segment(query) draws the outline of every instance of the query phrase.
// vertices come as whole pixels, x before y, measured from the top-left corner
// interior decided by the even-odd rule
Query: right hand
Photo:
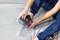
[[[20,17],[21,19],[21,16],[24,20],[26,16],[28,12],[29,11],[23,10],[19,15],[17,19],[17,23]]]

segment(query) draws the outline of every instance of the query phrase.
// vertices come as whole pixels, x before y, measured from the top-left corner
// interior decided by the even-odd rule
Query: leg
[[[54,23],[50,25],[47,29],[42,32],[38,34],[37,38],[40,40],[45,40],[46,37],[51,35],[60,30],[58,28],[60,25],[60,24],[59,24],[56,22],[54,22]],[[33,39],[36,40],[35,36]]]
[[[30,9],[30,13],[29,13],[31,17],[32,19],[33,17],[36,13],[37,13],[39,9],[42,5],[45,0],[35,0],[33,4]]]
[[[58,31],[59,24],[55,22],[51,25],[45,30],[41,33],[39,33],[37,37],[40,39],[38,40],[43,40],[48,36]]]
[[[60,12],[58,12],[56,16],[56,21],[52,24],[45,30],[41,33],[39,33],[37,37],[38,37],[39,40],[43,40],[48,36],[54,34],[54,33],[59,31],[60,29]]]

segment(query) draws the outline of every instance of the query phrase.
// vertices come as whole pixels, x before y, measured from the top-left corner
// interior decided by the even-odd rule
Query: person
[[[17,19],[19,19],[22,15],[22,17],[24,20],[28,12],[28,11],[30,7],[30,13],[29,14],[32,20],[34,16],[37,12],[38,12],[43,3],[44,3],[44,9],[49,11],[46,13],[44,14],[46,15],[44,15],[35,21],[33,21],[33,22],[29,27],[30,29],[35,27],[35,26],[39,24],[46,19],[52,16],[53,16],[53,17],[55,20],[55,22],[51,24],[48,28],[46,28],[43,32],[39,33],[37,37],[32,37],[32,40],[45,40],[46,37],[55,33],[56,31],[57,33],[60,29],[60,0],[28,0],[28,2],[25,8],[21,13]]]

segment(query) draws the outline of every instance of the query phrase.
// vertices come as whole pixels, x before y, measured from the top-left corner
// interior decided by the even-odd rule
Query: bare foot
[[[34,36],[33,38],[32,36],[32,40],[38,40],[38,38]]]

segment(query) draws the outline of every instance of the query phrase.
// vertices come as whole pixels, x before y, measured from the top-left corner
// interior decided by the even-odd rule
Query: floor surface
[[[37,33],[42,31],[46,29],[50,24],[54,22],[54,21],[51,17],[49,21],[49,19],[45,22],[43,23],[33,30],[33,29],[29,31],[26,30],[28,29],[24,28],[26,29],[23,29],[27,31],[23,31],[21,32],[24,34],[17,35],[18,32],[19,34],[19,32],[23,26],[22,25],[17,23],[16,20],[19,14],[24,8],[26,4],[27,1],[23,1],[25,2],[21,2],[20,4],[0,4],[0,40],[31,40],[31,36],[36,35],[37,35]],[[43,15],[46,11],[41,8],[37,15],[34,17],[36,18]],[[55,40],[59,40],[60,38],[59,34],[60,36],[59,32],[58,34],[55,39]],[[41,28],[41,29],[40,30],[40,28]],[[41,31],[38,31],[39,30]]]

